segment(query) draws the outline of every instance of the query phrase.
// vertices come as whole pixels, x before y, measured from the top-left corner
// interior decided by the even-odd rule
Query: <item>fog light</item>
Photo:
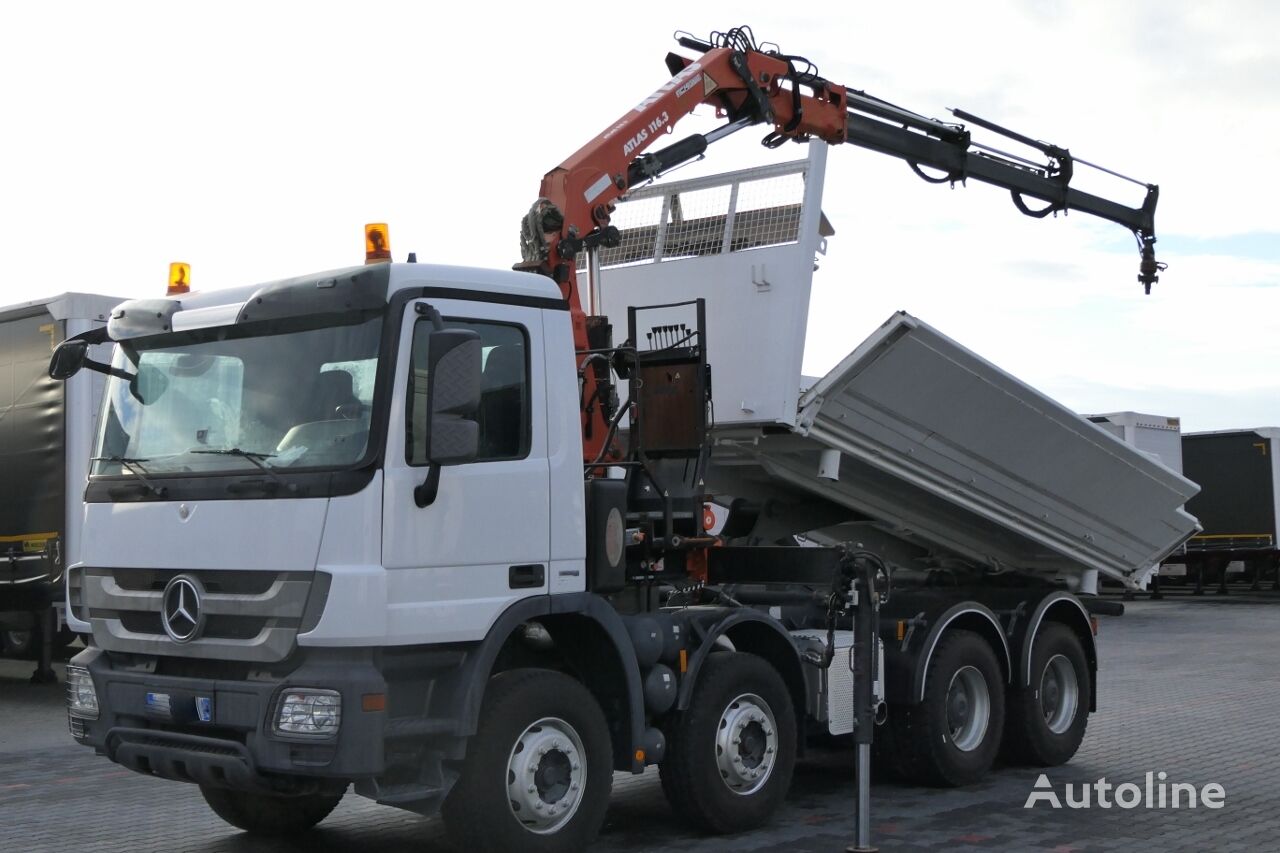
[[[333,737],[339,729],[341,717],[341,696],[337,691],[318,689],[288,689],[281,695],[275,728],[277,732],[284,734],[320,737]]]
[[[69,714],[85,719],[96,720],[99,715],[99,707],[94,684],[91,676],[87,669],[77,666],[67,666],[66,670],[67,678],[66,684],[68,708]]]

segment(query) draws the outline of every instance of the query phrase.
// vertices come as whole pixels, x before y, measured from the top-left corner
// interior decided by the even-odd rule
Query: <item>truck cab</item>
[[[260,288],[188,297],[165,318],[172,331],[121,341],[114,366],[137,379],[111,378],[87,501],[86,535],[102,544],[94,562],[151,573],[143,586],[150,590],[161,572],[184,572],[195,582],[209,619],[176,647],[161,621],[138,622],[133,605],[151,610],[147,596],[112,597],[129,587],[107,570],[90,569],[73,581],[83,608],[112,614],[88,619],[110,651],[220,657],[257,663],[278,663],[297,647],[454,642],[479,639],[505,607],[523,596],[584,589],[580,439],[565,395],[575,388],[564,328],[569,320],[553,286],[532,276],[413,264],[391,264],[330,272]],[[441,473],[435,511],[425,514],[413,495],[431,468],[426,457],[427,345],[434,327],[427,310],[438,311],[447,326],[474,330],[481,346],[478,448],[471,463]],[[202,576],[231,568],[244,577],[207,583]]]

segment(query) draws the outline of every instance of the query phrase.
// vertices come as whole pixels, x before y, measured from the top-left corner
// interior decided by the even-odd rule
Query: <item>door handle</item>
[[[509,588],[513,589],[530,588],[541,588],[545,583],[545,567],[540,564],[513,565],[509,569]]]

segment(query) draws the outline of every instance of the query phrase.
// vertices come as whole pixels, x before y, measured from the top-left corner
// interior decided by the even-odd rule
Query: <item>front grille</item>
[[[313,588],[314,573],[218,570],[88,569],[83,572],[80,595],[93,627],[96,644],[110,651],[171,656],[262,662],[274,662],[289,656]],[[179,574],[191,579],[200,589],[199,600],[203,623],[195,638],[185,643],[174,642],[165,631],[162,619],[164,589]],[[326,584],[315,586],[316,594],[323,596]],[[313,606],[322,607],[323,602],[314,602]]]
[[[290,573],[251,571],[205,570],[192,572],[182,572],[199,578],[206,591],[213,593],[248,595],[262,595],[268,592],[277,579]],[[180,572],[172,570],[129,569],[116,569],[111,571],[114,581],[121,589],[129,591],[149,591],[162,592],[171,578]],[[296,576],[305,577],[305,573],[291,573]]]
[[[215,615],[208,618],[205,628],[205,635],[227,639],[250,640],[256,637],[271,624],[284,624],[296,631],[299,619],[276,619],[231,615]]]
[[[150,634],[159,635],[164,634],[163,626],[159,612],[125,611],[118,614],[122,626],[128,631],[132,633]]]
[[[156,659],[154,674],[160,676],[211,680],[246,681],[255,665],[251,662],[185,658],[167,656]]]

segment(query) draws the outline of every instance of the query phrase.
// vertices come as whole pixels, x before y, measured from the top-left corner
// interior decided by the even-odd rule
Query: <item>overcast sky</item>
[[[359,263],[364,221],[388,221],[397,258],[415,250],[421,260],[505,268],[518,259],[518,226],[544,174],[667,79],[663,59],[678,28],[701,34],[749,23],[758,37],[814,60],[825,77],[932,116],[957,106],[1161,187],[1158,256],[1170,267],[1148,298],[1137,283],[1138,254],[1128,231],[1079,214],[1036,222],[1019,215],[1003,192],[974,183],[954,190],[918,181],[901,162],[851,147],[830,152],[824,208],[837,231],[815,283],[805,370],[824,373],[895,310],[907,310],[1080,412],[1137,410],[1182,417],[1189,430],[1280,424],[1280,227],[1274,172],[1280,159],[1280,4],[1264,2],[955,2],[790,4],[771,2],[606,4],[244,3],[6,3],[0,6],[0,91],[4,116],[0,171],[0,305],[74,289],[136,297],[162,293],[169,260],[188,260],[201,290],[255,282]],[[769,154],[752,129],[677,177],[803,156],[799,145]],[[1137,205],[1143,190],[1118,181],[1087,186]],[[677,135],[713,125],[696,117],[677,128]]]

